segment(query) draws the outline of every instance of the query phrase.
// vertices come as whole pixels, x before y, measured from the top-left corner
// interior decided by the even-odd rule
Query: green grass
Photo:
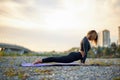
[[[117,78],[113,78],[112,80],[120,80],[120,77],[115,77]]]
[[[91,60],[93,61],[89,61],[89,64],[97,64],[101,66],[109,66],[113,64],[111,63],[107,64],[107,63],[99,61],[95,61]]]
[[[0,56],[63,56],[68,54],[60,53],[53,53],[49,52],[45,53],[47,52],[41,53],[28,53],[22,54],[13,52],[11,53],[0,52]]]
[[[71,52],[67,53],[62,52],[60,53],[50,52],[36,53],[32,52],[34,53],[26,53],[22,54],[15,52],[8,53],[1,51],[0,52],[0,57],[3,56],[49,56],[47,57],[56,56],[62,56],[67,55]],[[111,56],[113,57],[109,56],[103,56],[99,57],[89,56],[89,55],[88,53],[88,58],[106,58],[104,59],[113,58],[119,58],[119,56]]]
[[[0,56],[21,56],[21,54],[17,53],[13,52],[15,53],[8,53],[1,51],[0,54]]]

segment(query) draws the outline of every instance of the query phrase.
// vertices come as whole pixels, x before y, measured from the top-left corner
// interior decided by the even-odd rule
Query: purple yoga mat
[[[47,66],[80,66],[80,64],[78,63],[44,63],[38,64],[26,63],[22,63],[21,66],[26,67],[34,67]]]

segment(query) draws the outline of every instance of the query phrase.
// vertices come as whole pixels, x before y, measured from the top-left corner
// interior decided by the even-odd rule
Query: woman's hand
[[[81,65],[85,65],[85,63],[81,63]]]

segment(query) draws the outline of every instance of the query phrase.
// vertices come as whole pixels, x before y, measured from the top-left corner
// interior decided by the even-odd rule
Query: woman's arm
[[[87,39],[88,38],[84,38],[82,42],[83,44],[82,43],[83,51],[80,53],[82,54],[82,58],[81,63],[85,63],[85,61],[87,57],[88,47],[89,43]]]
[[[80,52],[83,58],[85,55],[84,51],[80,51]]]

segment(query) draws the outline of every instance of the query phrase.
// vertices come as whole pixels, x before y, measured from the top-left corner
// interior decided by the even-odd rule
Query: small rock
[[[28,79],[26,78],[30,77],[29,73],[25,73],[23,76],[23,80]]]

